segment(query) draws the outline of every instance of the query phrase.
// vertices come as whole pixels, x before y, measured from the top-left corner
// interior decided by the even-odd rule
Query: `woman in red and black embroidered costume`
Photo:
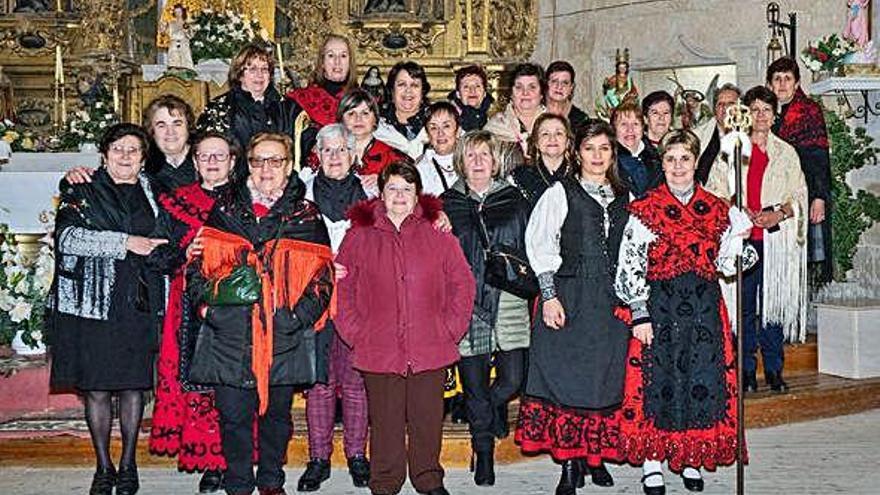
[[[223,136],[215,133],[207,133],[195,144],[194,158],[202,182],[180,187],[169,193],[161,195],[159,201],[164,211],[161,219],[170,240],[170,247],[164,253],[165,270],[172,274],[158,362],[158,382],[149,443],[152,454],[178,456],[178,469],[188,472],[204,471],[199,492],[217,491],[220,487],[220,481],[227,464],[221,449],[219,417],[215,408],[212,390],[190,383],[186,377],[195,342],[195,334],[199,324],[191,303],[185,293],[184,270],[187,249],[207,219],[217,197],[229,189],[229,178],[236,156]]]
[[[643,465],[645,494],[656,495],[665,493],[661,464],[665,459],[672,471],[681,473],[686,489],[698,491],[704,487],[699,468],[711,469],[736,462],[736,366],[730,323],[722,300],[718,270],[730,271],[734,255],[742,247],[742,238],[737,235],[748,231],[751,224],[745,215],[705,190],[693,181],[700,141],[690,131],[672,131],[665,136],[661,144],[666,182],[630,204],[630,218],[624,231],[615,285],[618,296],[630,306],[633,335],[628,354],[623,405],[621,411],[619,447],[628,462]]]
[[[331,34],[325,38],[318,53],[314,72],[308,86],[290,90],[286,95],[288,99],[293,101],[297,107],[294,111],[297,118],[303,110],[308,116],[309,124],[299,137],[301,156],[295,158],[303,166],[308,165],[311,152],[315,144],[317,133],[323,126],[337,122],[337,109],[344,92],[357,87],[357,70],[355,54],[347,37]]]

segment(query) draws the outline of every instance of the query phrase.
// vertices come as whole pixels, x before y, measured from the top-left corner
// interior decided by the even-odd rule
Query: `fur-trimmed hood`
[[[386,216],[386,209],[384,203],[381,198],[375,198],[373,199],[361,201],[352,206],[347,212],[347,216],[355,227],[367,227],[374,226],[378,218]],[[443,209],[443,202],[436,196],[425,194],[421,194],[412,215],[418,219],[423,219],[432,223],[438,218]]]

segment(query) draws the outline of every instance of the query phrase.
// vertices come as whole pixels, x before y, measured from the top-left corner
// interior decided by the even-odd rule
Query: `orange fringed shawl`
[[[241,258],[255,268],[261,277],[262,293],[261,301],[253,305],[251,310],[252,330],[252,370],[255,376],[259,401],[259,414],[264,414],[268,405],[269,380],[273,356],[273,316],[277,307],[293,308],[314,276],[323,268],[332,269],[332,254],[329,246],[299,240],[283,239],[267,242],[262,249],[263,253],[273,253],[268,269],[264,265],[264,260],[249,241],[240,236],[205,226],[200,234],[204,242],[201,272],[208,280],[218,281],[229,275]],[[316,331],[322,330],[326,322],[336,314],[336,293],[334,289],[329,307],[314,325]],[[272,246],[277,242],[277,249]]]

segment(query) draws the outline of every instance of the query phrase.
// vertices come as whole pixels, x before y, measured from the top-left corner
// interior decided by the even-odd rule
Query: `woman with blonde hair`
[[[524,377],[525,357],[529,344],[529,321],[528,296],[513,293],[504,287],[493,286],[489,278],[486,251],[503,246],[507,253],[517,255],[524,262],[526,257],[524,236],[529,214],[529,205],[518,189],[501,177],[497,141],[489,131],[470,131],[462,137],[455,150],[454,165],[460,177],[441,197],[457,238],[476,280],[476,296],[467,334],[458,346],[462,358],[458,365],[474,452],[476,456],[474,480],[477,485],[493,485],[495,480],[494,465],[494,440],[508,435],[507,403],[520,389]],[[494,362],[495,377],[490,386],[490,372]]]
[[[535,120],[534,130],[528,139],[528,152],[529,160],[523,165],[511,171],[511,178],[533,207],[545,191],[568,174],[571,169],[574,157],[574,136],[566,118],[552,113],[544,113]]]

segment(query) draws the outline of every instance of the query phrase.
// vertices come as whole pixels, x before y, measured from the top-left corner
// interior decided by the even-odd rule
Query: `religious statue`
[[[364,8],[364,14],[380,14],[389,13],[406,12],[407,10],[405,0],[368,0]]]
[[[615,74],[607,78],[603,84],[604,99],[606,106],[609,111],[626,101],[638,101],[638,91],[629,73],[629,50],[627,47],[623,53],[618,49],[616,53],[615,64]]]
[[[173,10],[173,19],[169,22],[162,24],[161,29],[167,33],[169,41],[166,64],[170,68],[178,68],[194,70],[194,65],[191,52],[190,44],[190,40],[192,36],[187,21],[187,11],[185,7],[179,3],[174,5]]]
[[[843,37],[854,41],[860,48],[864,49],[868,43],[870,38],[868,17],[869,13],[870,0],[848,0],[847,5],[849,10],[848,12],[846,25],[843,33]]]
[[[674,114],[674,125],[679,128],[686,129],[692,129],[713,118],[714,101],[706,101],[706,95],[713,95],[717,87],[720,75],[716,73],[708,86],[705,93],[695,89],[686,89],[681,83],[675,70],[672,70],[673,76],[666,78],[676,85],[676,89],[673,96],[676,103]]]
[[[49,0],[17,0],[16,5],[13,12],[18,13],[29,13],[46,12],[51,10]]]
[[[365,75],[361,83],[361,88],[371,95],[377,106],[381,107],[384,99],[384,83],[380,75],[380,69],[376,66],[370,66]]]
[[[3,71],[3,66],[0,64],[0,120],[8,120],[14,122],[16,121],[16,116],[14,94],[12,81],[6,75]]]

